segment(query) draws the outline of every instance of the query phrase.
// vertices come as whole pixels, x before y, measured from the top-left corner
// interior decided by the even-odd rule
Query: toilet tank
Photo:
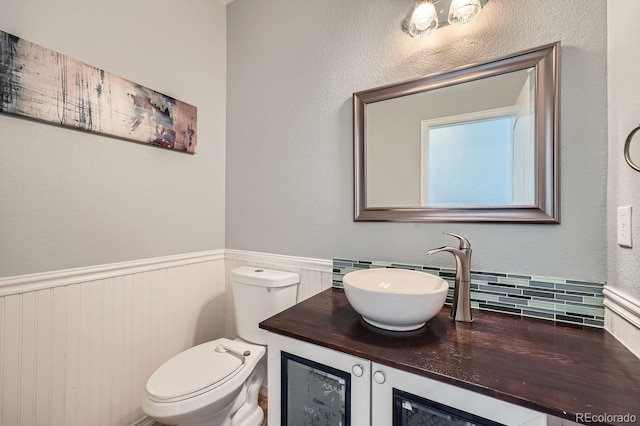
[[[258,328],[258,323],[292,306],[296,303],[299,275],[295,273],[248,266],[241,266],[231,270],[231,280],[234,302],[236,327],[238,336],[244,340],[253,343],[267,345],[267,332]]]

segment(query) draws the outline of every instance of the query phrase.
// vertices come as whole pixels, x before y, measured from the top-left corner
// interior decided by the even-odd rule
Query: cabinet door
[[[372,384],[371,401],[373,426],[454,425],[499,425],[514,426],[518,425],[537,426],[546,425],[546,415],[461,388],[378,364],[372,362]]]
[[[370,362],[344,353],[275,334],[269,332],[268,341],[268,424],[273,425],[296,426],[361,426],[370,424]]]

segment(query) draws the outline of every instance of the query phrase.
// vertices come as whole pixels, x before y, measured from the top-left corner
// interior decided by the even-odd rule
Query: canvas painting
[[[97,68],[7,33],[0,30],[0,112],[29,118],[74,129],[97,133],[178,151],[194,154],[197,146],[197,108],[193,106]]]

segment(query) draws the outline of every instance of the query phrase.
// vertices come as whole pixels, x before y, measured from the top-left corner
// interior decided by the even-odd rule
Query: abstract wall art
[[[0,30],[0,112],[20,116],[74,129],[96,133],[173,150],[194,154],[197,143],[197,108],[193,106],[97,68],[7,33]]]

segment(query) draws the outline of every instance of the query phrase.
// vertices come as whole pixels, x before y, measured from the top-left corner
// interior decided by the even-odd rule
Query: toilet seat
[[[162,424],[201,425],[206,417],[212,425],[227,424],[223,420],[232,414],[232,409],[236,400],[241,404],[246,396],[247,379],[253,375],[259,376],[258,387],[263,383],[265,369],[256,367],[266,352],[266,347],[244,341],[239,338],[234,340],[221,338],[186,350],[189,355],[178,354],[161,366],[151,377],[147,383],[146,390],[142,399],[142,409],[150,417]],[[172,380],[176,377],[183,381],[182,375],[188,375],[195,380],[185,380],[182,386],[162,383],[162,380]],[[217,368],[228,362],[232,364],[229,368]],[[225,353],[224,347],[232,350]]]
[[[243,356],[219,349],[221,345],[238,347],[238,342],[233,342],[226,339],[217,339],[191,348],[175,356],[163,364],[148,380],[146,388],[148,398],[156,402],[165,403],[181,401],[205,393],[222,385],[240,372],[245,365]]]

